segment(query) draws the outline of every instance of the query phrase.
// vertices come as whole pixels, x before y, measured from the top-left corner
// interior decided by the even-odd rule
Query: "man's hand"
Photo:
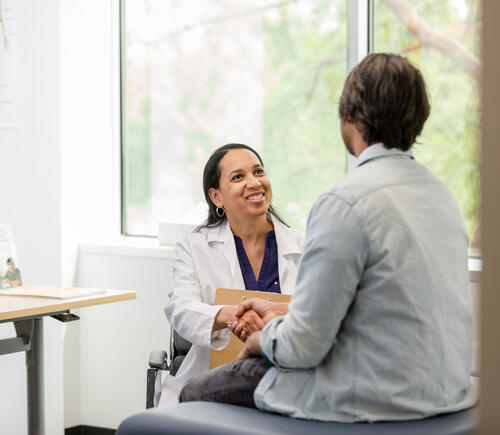
[[[242,341],[246,341],[249,336],[255,332],[262,330],[266,323],[267,323],[274,318],[286,314],[288,311],[288,303],[274,303],[265,301],[257,298],[254,298],[239,305],[235,314],[236,319],[232,324],[228,324],[228,326],[234,334],[238,336]]]
[[[247,338],[255,332],[262,330],[265,325],[265,323],[261,317],[254,310],[250,309],[251,310],[246,311],[235,321],[232,324],[228,324],[228,326],[234,334],[238,336],[244,343]]]
[[[266,324],[271,320],[276,317],[284,315],[288,312],[288,303],[278,303],[268,302],[257,298],[253,298],[249,300],[244,302],[239,305],[235,315],[237,318],[241,318],[246,311],[253,310],[261,317],[265,324]]]
[[[261,355],[260,342],[260,338],[261,332],[257,331],[250,336],[246,341],[244,348],[240,352],[237,357],[238,360],[242,360],[250,357],[255,355],[260,356]]]

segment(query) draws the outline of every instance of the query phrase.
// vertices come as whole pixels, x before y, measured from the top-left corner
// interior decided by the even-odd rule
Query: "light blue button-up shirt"
[[[287,315],[273,320],[264,329],[261,336],[261,350],[274,365],[259,383],[254,395],[258,408],[304,418],[352,422],[363,421],[417,419],[440,413],[460,410],[472,406],[477,398],[470,381],[472,350],[471,313],[468,290],[468,241],[460,209],[453,195],[444,183],[406,153],[396,150],[386,150],[381,143],[366,148],[358,159],[358,167],[318,198],[309,216],[304,251],[299,271],[296,290]]]

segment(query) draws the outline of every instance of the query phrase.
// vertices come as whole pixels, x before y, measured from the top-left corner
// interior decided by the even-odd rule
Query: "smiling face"
[[[226,153],[219,163],[220,172],[219,189],[210,188],[209,193],[212,202],[218,207],[224,207],[228,219],[243,220],[253,217],[265,215],[269,206],[272,196],[271,184],[265,173],[264,169],[256,155],[247,149],[232,149]]]

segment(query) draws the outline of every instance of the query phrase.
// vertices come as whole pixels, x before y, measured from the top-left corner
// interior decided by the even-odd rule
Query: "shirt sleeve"
[[[312,209],[309,216],[303,255],[299,269],[295,294],[289,306],[289,311],[285,316],[274,319],[266,325],[261,334],[261,349],[271,363],[281,369],[306,369],[318,366],[335,344],[343,321],[353,301],[361,278],[368,252],[368,239],[363,233],[361,219],[351,205],[342,198],[330,193],[321,196]]]
[[[214,320],[222,305],[211,305],[203,301],[202,289],[190,250],[188,239],[186,239],[176,245],[172,266],[173,280],[168,296],[168,301],[164,311],[172,327],[184,338],[194,344],[220,350],[228,344],[230,334],[228,329],[212,332]]]

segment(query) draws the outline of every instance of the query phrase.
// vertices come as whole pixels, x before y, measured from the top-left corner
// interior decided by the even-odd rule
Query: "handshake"
[[[232,332],[244,342],[255,332],[261,331],[268,322],[274,318],[285,315],[288,311],[288,303],[275,303],[256,298],[252,298],[235,307],[232,320],[225,324]]]

